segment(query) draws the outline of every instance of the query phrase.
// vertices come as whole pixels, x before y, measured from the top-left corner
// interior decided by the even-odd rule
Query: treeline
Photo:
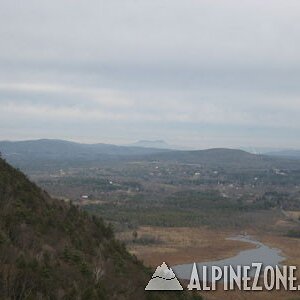
[[[150,201],[148,197],[142,197],[136,196],[122,202],[109,202],[99,205],[90,205],[85,208],[91,213],[102,216],[108,221],[118,226],[120,224],[123,229],[125,225],[130,228],[135,228],[142,225],[156,226],[185,227],[210,226],[216,228],[226,227],[229,228],[238,228],[245,227],[253,223],[253,218],[261,218],[260,211],[267,217],[269,217],[268,210],[271,208],[263,202],[252,203],[248,203],[246,199],[235,199],[222,197],[218,191],[194,191],[188,190],[175,193],[165,198],[161,198],[157,197]],[[271,213],[274,215],[273,209]]]

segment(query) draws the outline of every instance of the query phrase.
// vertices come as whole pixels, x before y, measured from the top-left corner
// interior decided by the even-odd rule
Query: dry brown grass
[[[178,228],[148,227],[141,227],[138,231],[138,236],[150,236],[162,242],[161,244],[155,245],[142,245],[130,244],[129,247],[130,252],[134,254],[147,265],[150,266],[155,267],[165,261],[170,265],[180,264],[197,261],[203,261],[215,259],[222,259],[237,254],[239,251],[252,248],[254,246],[243,242],[226,240],[226,238],[238,233],[234,233],[226,231],[219,231],[203,228],[188,228],[182,227]],[[118,236],[119,239],[127,240],[132,238],[132,232],[126,232]]]
[[[293,220],[298,221],[299,221],[300,215],[300,211],[287,211],[287,213],[286,211],[287,215],[289,215]]]

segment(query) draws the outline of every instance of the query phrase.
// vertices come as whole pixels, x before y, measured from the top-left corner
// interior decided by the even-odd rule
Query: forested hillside
[[[8,165],[4,160],[0,159],[0,291],[1,299],[116,299],[185,299],[186,295],[179,293],[175,294],[169,293],[161,294],[145,292],[144,288],[151,277],[151,271],[146,269],[136,258],[129,254],[123,245],[115,239],[111,228],[105,225],[101,219],[87,215],[76,207],[58,200],[52,199],[38,187],[29,181],[22,173]]]

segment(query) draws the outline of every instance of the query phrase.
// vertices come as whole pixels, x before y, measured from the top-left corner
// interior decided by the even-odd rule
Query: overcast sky
[[[126,144],[141,139],[163,139],[173,144],[197,148],[220,147],[275,147],[300,148],[300,0],[225,0],[219,1],[207,0],[71,0],[25,0],[0,0],[0,139],[14,140],[44,138],[58,138],[86,142],[100,142]]]

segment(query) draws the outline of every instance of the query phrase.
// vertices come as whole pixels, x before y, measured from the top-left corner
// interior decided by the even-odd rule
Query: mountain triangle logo
[[[180,283],[176,277],[176,276],[171,268],[170,269],[164,261],[161,266],[158,266],[147,286],[146,286],[145,290],[157,290],[161,291],[166,290],[172,291],[179,290],[183,291],[183,288]]]

